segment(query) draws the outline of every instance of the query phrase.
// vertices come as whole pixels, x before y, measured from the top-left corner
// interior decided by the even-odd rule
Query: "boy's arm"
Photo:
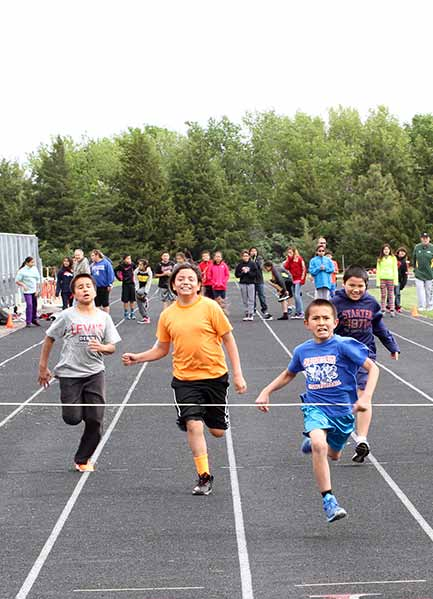
[[[236,390],[240,394],[245,393],[247,389],[247,385],[242,373],[239,354],[236,342],[232,333],[229,332],[222,336],[223,342],[229,358],[232,368],[233,374],[233,378]]]
[[[116,348],[115,349],[115,344],[111,343],[104,344],[99,341],[96,339],[91,339],[88,343],[89,350],[100,353],[107,355],[114,353]]]
[[[260,410],[264,412],[268,412],[269,410],[270,395],[274,392],[282,388],[292,381],[295,378],[296,374],[286,369],[268,385],[261,391],[255,402]]]
[[[39,369],[38,382],[46,388],[49,386],[49,382],[52,378],[52,374],[48,368],[48,362],[51,351],[55,340],[53,338],[46,336],[43,344],[40,359],[39,365]]]
[[[121,358],[124,365],[127,366],[144,362],[149,362],[158,360],[166,356],[169,352],[170,342],[162,342],[158,340],[153,347],[149,350],[139,353],[124,353]]]
[[[377,365],[368,357],[362,366],[368,372],[368,376],[366,386],[364,390],[360,391],[358,401],[354,404],[353,408],[353,412],[362,412],[367,411],[370,406],[373,394],[377,384],[379,375],[379,369]]]
[[[400,349],[392,334],[386,326],[383,321],[383,316],[381,312],[377,312],[374,316],[372,323],[373,334],[378,337],[381,342],[391,354],[392,359],[398,360]]]

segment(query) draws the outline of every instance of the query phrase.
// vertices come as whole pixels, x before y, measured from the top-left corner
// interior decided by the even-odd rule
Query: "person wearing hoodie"
[[[216,251],[213,256],[213,260],[207,274],[207,279],[211,282],[212,286],[213,299],[225,310],[225,304],[227,285],[230,275],[229,267],[225,262],[221,251]]]
[[[331,260],[325,256],[326,248],[322,245],[318,245],[316,248],[316,255],[309,261],[309,272],[313,277],[316,290],[315,297],[317,299],[330,299],[330,290],[332,286],[331,275],[334,271],[334,266]]]
[[[91,253],[91,259],[92,261],[90,266],[91,274],[95,281],[97,287],[96,292],[95,303],[96,307],[100,307],[105,312],[109,313],[109,296],[115,277],[115,276],[111,261],[98,249],[94,249]]]
[[[258,248],[252,246],[249,251],[251,259],[256,263],[257,267],[257,279],[255,285],[255,290],[256,296],[259,300],[263,319],[267,320],[271,320],[273,319],[272,315],[268,312],[268,308],[266,300],[265,291],[265,286],[263,274],[263,267],[264,261],[262,257],[258,253]],[[255,312],[256,310],[256,300],[255,302]]]
[[[351,337],[365,344],[369,350],[369,358],[376,361],[376,352],[375,335],[390,353],[392,359],[398,360],[400,349],[395,339],[384,323],[381,307],[375,298],[367,292],[368,280],[368,272],[362,267],[356,264],[348,267],[345,271],[343,277],[343,288],[337,291],[332,301],[337,310],[338,324],[335,330],[336,334],[345,337]],[[357,463],[362,463],[369,453],[370,449],[367,437],[372,417],[371,404],[369,410],[357,414],[357,443],[352,460]],[[367,373],[361,367],[357,374],[357,386],[359,395],[365,388]]]
[[[249,251],[245,249],[241,253],[241,260],[236,267],[235,271],[235,275],[239,280],[239,286],[241,291],[241,295],[245,310],[245,315],[243,319],[245,321],[254,321],[254,315],[255,289],[255,284],[257,280],[257,265],[250,257]]]
[[[397,249],[396,254],[398,270],[398,285],[395,286],[395,308],[397,312],[401,312],[401,292],[407,284],[408,279],[408,275],[407,250],[403,246]]]
[[[62,298],[62,309],[64,310],[72,306],[73,302],[73,296],[71,290],[71,282],[74,275],[73,272],[73,260],[69,257],[64,257],[62,265],[57,274],[56,285],[56,290],[55,295]]]
[[[137,320],[137,324],[149,324],[150,320],[148,312],[149,302],[148,297],[152,283],[153,274],[147,259],[141,258],[137,261],[138,266],[134,271],[135,289],[137,304],[139,312],[143,320]]]
[[[125,320],[135,320],[134,312],[135,308],[136,291],[134,277],[134,271],[136,267],[130,255],[123,255],[123,261],[114,269],[114,273],[117,279],[122,282],[121,299],[124,305],[124,316]],[[129,305],[129,313],[128,310],[128,303]]]

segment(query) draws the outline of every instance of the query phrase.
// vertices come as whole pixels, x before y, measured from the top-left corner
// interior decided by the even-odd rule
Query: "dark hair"
[[[21,265],[20,268],[22,268],[27,264],[34,260],[35,259],[31,256],[27,256]]]
[[[258,254],[258,248],[256,246],[252,246],[251,248],[250,246],[249,253],[254,249],[257,251]]]
[[[321,306],[330,308],[334,316],[334,319],[337,319],[337,312],[336,308],[334,304],[328,300],[320,298],[313,300],[307,307],[305,311],[305,316],[304,318],[306,322],[309,319],[311,308],[316,307],[321,307]]]
[[[324,244],[318,244],[316,247],[315,252],[317,253],[319,249],[323,249],[324,253],[326,250],[326,248]]]
[[[131,254],[124,254],[122,260],[123,258],[123,262],[127,257],[131,257]]]
[[[263,266],[268,267],[272,267],[273,265],[272,261],[270,260],[265,260],[263,264]]]
[[[182,259],[186,260],[186,257],[184,252],[180,251],[178,253],[177,251],[175,255],[176,259],[178,257],[184,258]]]
[[[96,282],[95,280],[90,274],[86,273],[80,273],[75,276],[72,279],[70,286],[72,293],[74,293],[75,287],[76,282],[80,279],[82,278],[86,278],[90,279],[92,283],[95,290],[96,292]]]
[[[390,251],[390,254],[388,255],[393,255],[393,252],[391,247],[390,244],[386,243],[384,244],[383,244],[380,250],[379,257],[378,255],[378,260],[382,260],[382,259],[384,256],[384,248],[388,247]]]
[[[140,263],[142,263],[147,267],[149,263],[147,259],[143,258],[138,258],[137,261],[137,266]]]
[[[170,276],[169,283],[169,287],[172,292],[177,295],[173,285],[177,275],[181,270],[190,269],[194,271],[197,276],[198,283],[200,284],[200,289],[198,290],[199,294],[201,290],[202,278],[202,274],[200,268],[194,264],[189,263],[185,261],[184,263],[180,263],[175,266]]]
[[[65,260],[68,260],[69,265],[68,266],[68,267],[71,271],[73,268],[73,261],[71,257],[67,256],[65,256],[62,261],[62,267]]]
[[[367,287],[368,285],[368,274],[365,268],[357,264],[353,264],[346,268],[343,275],[343,283],[345,283],[349,278],[354,277],[363,279]]]
[[[91,254],[95,254],[96,255],[100,258],[103,259],[104,257],[103,253],[99,250],[97,249],[93,249],[91,252]]]
[[[406,255],[408,254],[408,250],[403,246],[402,246],[398,248],[395,253],[397,254],[401,251],[404,251]]]

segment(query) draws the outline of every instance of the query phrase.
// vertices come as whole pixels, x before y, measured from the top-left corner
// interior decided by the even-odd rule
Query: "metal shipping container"
[[[38,238],[34,235],[4,233],[0,233],[0,306],[5,307],[11,307],[21,302],[21,294],[15,283],[15,278],[18,270],[26,257],[31,256],[35,259],[36,266],[42,274],[42,265],[39,254],[38,243]]]

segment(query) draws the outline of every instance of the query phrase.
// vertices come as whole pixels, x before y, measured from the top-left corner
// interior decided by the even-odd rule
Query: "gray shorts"
[[[166,288],[159,288],[159,296],[162,302],[173,302],[176,298],[176,296],[172,293],[170,289]]]

